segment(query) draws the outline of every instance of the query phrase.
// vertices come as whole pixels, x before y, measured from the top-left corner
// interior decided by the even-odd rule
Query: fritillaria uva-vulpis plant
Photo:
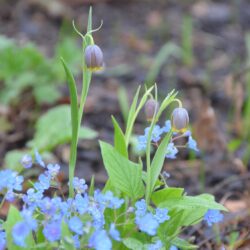
[[[185,193],[183,188],[169,187],[167,183],[168,174],[162,171],[165,158],[174,159],[179,150],[184,147],[198,151],[196,143],[188,129],[189,119],[188,113],[177,98],[177,92],[172,90],[160,104],[158,98],[156,85],[146,89],[143,95],[139,98],[141,92],[139,87],[130,106],[127,122],[124,131],[113,116],[112,118],[114,129],[114,145],[101,141],[100,144],[103,161],[109,177],[103,191],[94,189],[94,177],[89,188],[84,180],[74,176],[76,160],[79,129],[83,116],[84,106],[91,80],[92,72],[103,67],[103,55],[101,49],[94,43],[92,25],[92,13],[90,8],[87,33],[84,35],[75,29],[82,39],[83,49],[83,75],[82,90],[78,104],[76,84],[73,76],[65,61],[61,59],[65,70],[70,93],[72,134],[69,168],[69,196],[65,197],[60,193],[61,189],[57,177],[61,167],[57,164],[46,164],[36,150],[34,159],[29,155],[24,155],[21,161],[25,171],[35,165],[43,170],[36,182],[25,182],[25,191],[22,186],[24,179],[22,175],[9,169],[0,171],[0,191],[2,195],[2,206],[5,200],[19,204],[23,208],[19,210],[11,204],[6,221],[1,221],[0,242],[0,249],[93,249],[101,250],[116,249],[133,249],[137,250],[154,249],[195,249],[196,246],[180,237],[183,228],[205,221],[205,225],[210,226],[222,220],[223,216],[219,210],[226,210],[222,205],[214,201],[214,196],[207,194],[189,196]],[[138,115],[143,108],[145,112],[145,117],[149,124],[143,135],[138,136],[136,150],[142,152],[133,157],[137,161],[132,161],[130,146],[132,140],[134,124]],[[178,106],[173,110],[171,118],[160,127],[159,122],[172,102]],[[184,145],[177,145],[181,136],[187,141]],[[48,192],[53,195],[47,197]]]

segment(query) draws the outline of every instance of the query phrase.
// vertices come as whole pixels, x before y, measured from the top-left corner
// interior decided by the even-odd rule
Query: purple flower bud
[[[31,168],[32,166],[32,157],[30,155],[26,154],[22,157],[21,161],[21,165],[22,164],[24,168]]]
[[[187,129],[189,122],[189,116],[187,110],[184,108],[175,108],[172,113],[172,126],[174,130],[179,132],[183,132]]]
[[[152,99],[150,99],[146,102],[145,107],[145,112],[146,118],[149,122],[150,121],[153,119],[155,113],[157,113],[159,109],[159,104],[156,100]]]
[[[90,45],[86,47],[85,52],[85,61],[88,69],[92,71],[97,71],[101,69],[102,69],[103,65],[103,54],[101,49],[96,45]]]

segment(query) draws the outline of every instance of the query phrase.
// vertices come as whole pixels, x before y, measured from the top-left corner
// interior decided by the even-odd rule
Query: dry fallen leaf
[[[226,202],[225,200],[224,206],[231,212],[238,212],[247,208],[247,205],[245,201],[243,200],[227,200]]]

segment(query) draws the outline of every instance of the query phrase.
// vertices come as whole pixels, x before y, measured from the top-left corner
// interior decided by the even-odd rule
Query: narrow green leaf
[[[136,107],[138,99],[139,92],[140,90],[140,86],[138,89],[131,106],[128,118],[127,126],[125,134],[126,144],[128,146],[131,134],[133,129],[134,123],[140,111],[144,105],[147,100],[149,95],[152,91],[154,88],[154,86],[153,86],[147,90],[142,97],[137,108]]]
[[[69,87],[70,94],[70,98],[71,102],[70,101],[71,111],[71,133],[72,137],[70,151],[69,172],[69,180],[70,184],[69,185],[69,189],[70,197],[72,197],[74,192],[73,187],[73,180],[74,174],[77,155],[78,132],[78,130],[79,126],[80,127],[79,121],[81,121],[81,116],[78,120],[78,103],[76,85],[74,78],[68,67],[64,61],[62,57],[61,59],[62,63],[66,74],[68,87]]]
[[[127,126],[125,135],[126,133],[127,135],[129,127],[131,127],[132,119],[135,112],[138,100],[141,87],[142,86],[139,86],[133,99],[132,103],[130,107],[127,121]]]
[[[144,192],[144,188],[142,180],[142,166],[130,161],[123,156],[114,148],[111,145],[104,142],[100,142],[102,156],[104,164],[109,176],[112,183],[117,189],[125,193],[130,197],[134,199],[138,198],[142,196]]]
[[[166,42],[168,43],[164,44],[157,54],[151,67],[146,77],[145,83],[146,81],[147,86],[151,86],[154,84],[157,77],[163,64],[168,60],[171,55],[178,57],[180,56],[180,48],[173,43],[171,42]]]
[[[126,90],[122,85],[118,90],[118,98],[119,104],[125,124],[127,124],[129,111],[129,105],[128,96]]]
[[[66,64],[62,57],[61,59],[62,63],[66,74],[68,87],[69,87],[71,104],[70,103],[71,109],[71,115],[72,133],[72,141],[75,141],[77,137],[78,133],[78,108],[77,95],[76,84],[73,76]]]
[[[117,151],[125,157],[128,158],[128,153],[125,140],[125,137],[122,131],[122,130],[119,125],[115,118],[112,115],[112,120],[114,128],[114,146]]]
[[[95,179],[94,175],[92,175],[90,184],[89,189],[89,196],[93,196],[94,195],[95,183]]]
[[[152,161],[150,171],[150,179],[151,177],[150,184],[150,193],[152,193],[156,182],[162,169],[165,158],[166,153],[166,149],[172,135],[172,132],[169,132],[164,138],[158,148]]]
[[[88,21],[87,32],[90,32],[92,29],[92,6],[90,6],[89,10]]]

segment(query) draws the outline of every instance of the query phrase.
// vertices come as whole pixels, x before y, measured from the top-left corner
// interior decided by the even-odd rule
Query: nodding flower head
[[[102,51],[99,46],[95,45],[90,45],[86,47],[85,52],[85,61],[88,69],[92,71],[97,71],[102,69],[103,67],[103,55]]]
[[[156,114],[158,112],[159,108],[159,104],[156,100],[152,99],[150,99],[146,102],[145,107],[145,112],[146,118],[149,122],[150,121],[153,119],[155,113]]]
[[[187,110],[184,108],[175,108],[172,113],[172,120],[171,118],[173,130],[179,132],[185,132],[186,128],[187,129],[189,122],[189,116]]]

